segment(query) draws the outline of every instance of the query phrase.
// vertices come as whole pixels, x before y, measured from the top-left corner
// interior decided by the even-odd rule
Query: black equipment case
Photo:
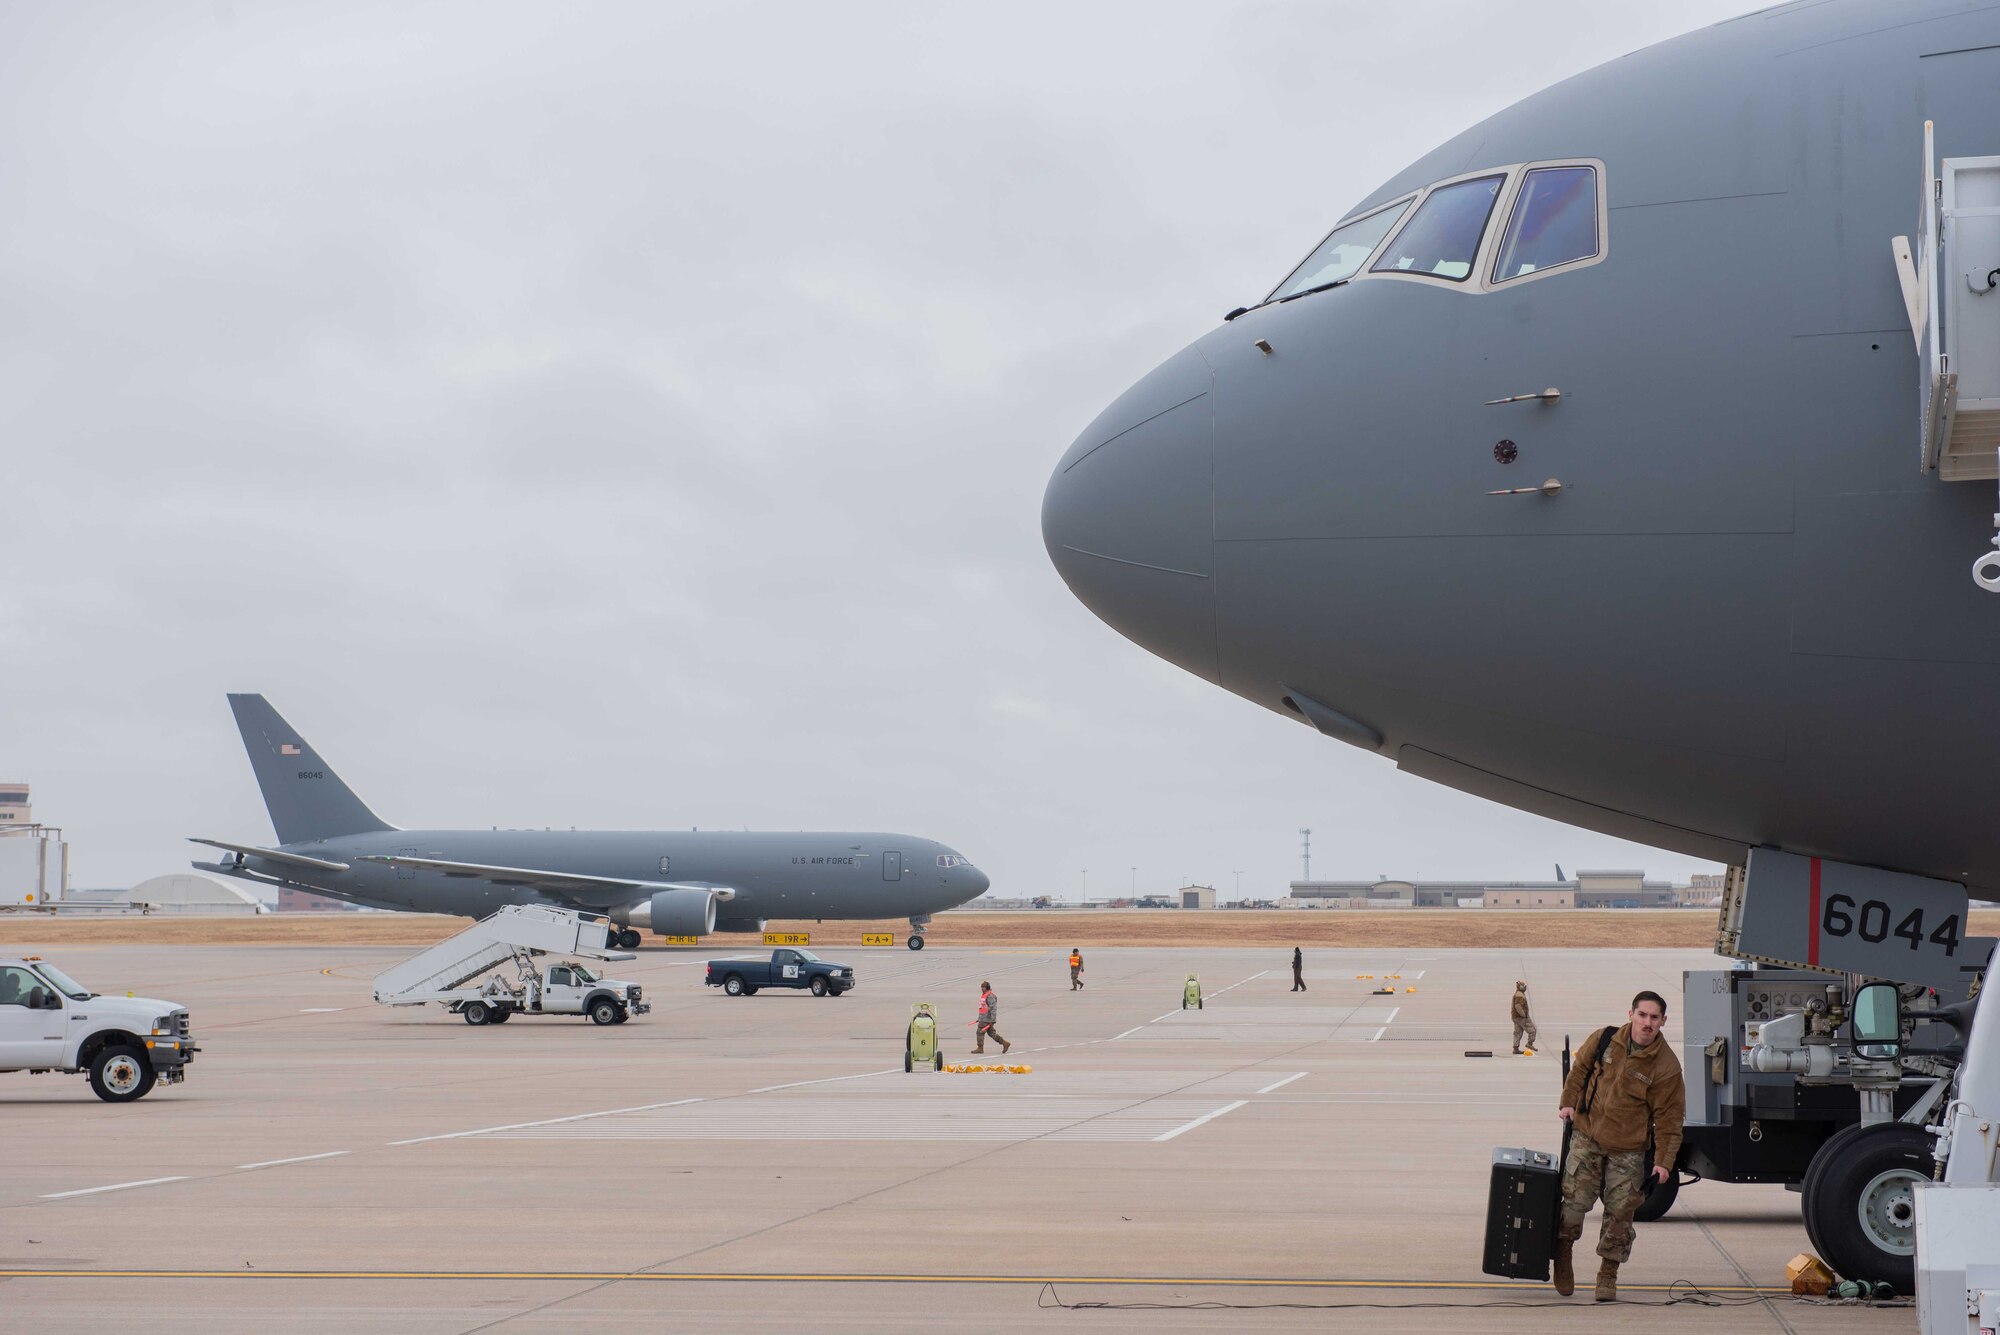
[[[1523,1148],[1497,1148],[1493,1151],[1482,1270],[1487,1274],[1547,1282],[1560,1209],[1561,1162],[1556,1154]]]

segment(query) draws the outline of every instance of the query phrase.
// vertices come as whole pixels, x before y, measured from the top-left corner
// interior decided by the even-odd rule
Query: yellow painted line
[[[1324,1279],[1257,1277],[1177,1277],[1041,1275],[758,1273],[734,1272],[274,1270],[0,1269],[0,1278],[273,1279],[306,1280],[445,1281],[648,1282],[711,1283],[1017,1285],[1054,1283],[1076,1285],[1137,1286],[1485,1291],[1525,1292],[1547,1287],[1533,1282]],[[1790,1289],[1704,1284],[1704,1293],[1789,1296]],[[1623,1291],[1668,1293],[1684,1286],[1620,1284]]]

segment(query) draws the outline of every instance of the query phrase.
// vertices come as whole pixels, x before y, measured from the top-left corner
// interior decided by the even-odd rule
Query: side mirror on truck
[[[47,988],[38,986],[30,990],[26,999],[26,1007],[32,1010],[53,1009],[57,1004],[53,995]]]
[[[1893,983],[1877,982],[1864,985],[1855,993],[1851,1025],[1855,1055],[1868,1060],[1896,1060],[1901,1054],[1902,1006],[1897,988]]]

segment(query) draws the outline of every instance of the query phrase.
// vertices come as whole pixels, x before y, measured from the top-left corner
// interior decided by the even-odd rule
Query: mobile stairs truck
[[[537,905],[511,905],[375,977],[374,1001],[391,1007],[439,1003],[474,1026],[503,1023],[516,1014],[586,1016],[597,1025],[614,1025],[650,1010],[639,985],[596,976],[574,958],[543,965],[539,958],[550,955],[612,961],[633,959],[634,955],[609,948],[614,928],[607,920],[575,911]],[[480,984],[473,981],[511,961],[516,968],[514,981],[497,974]]]

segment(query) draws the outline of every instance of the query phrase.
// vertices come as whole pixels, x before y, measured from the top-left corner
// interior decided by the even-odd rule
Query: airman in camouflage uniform
[[[1513,1031],[1513,1052],[1518,1055],[1522,1052],[1524,1034],[1527,1048],[1531,1053],[1537,1041],[1538,1031],[1531,1017],[1525,981],[1517,981],[1516,990],[1511,1002],[1511,1016]]]
[[[1601,1260],[1594,1296],[1598,1302],[1615,1301],[1618,1267],[1629,1259],[1634,1236],[1633,1218],[1649,1187],[1645,1163],[1649,1142],[1655,1149],[1651,1180],[1663,1182],[1673,1169],[1682,1138],[1684,1091],[1681,1069],[1671,1044],[1659,1038],[1667,1003],[1657,994],[1646,990],[1635,996],[1627,1023],[1614,1031],[1599,1029],[1586,1038],[1560,1097],[1559,1117],[1571,1123],[1572,1137],[1562,1179],[1562,1203],[1554,1261],[1554,1286],[1564,1297],[1574,1292],[1573,1248],[1591,1208],[1600,1197],[1605,1207],[1597,1250]]]

